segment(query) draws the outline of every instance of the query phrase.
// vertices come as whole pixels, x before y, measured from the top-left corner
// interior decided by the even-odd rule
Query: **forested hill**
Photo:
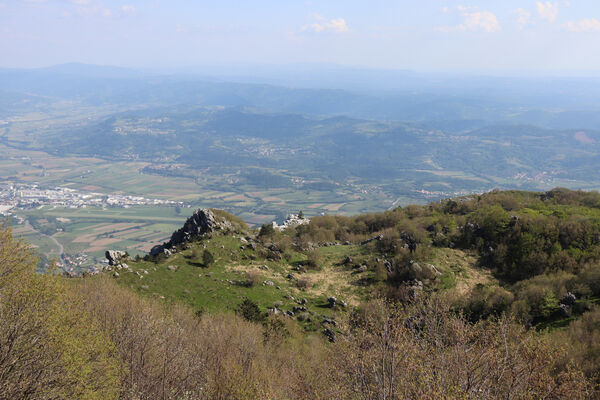
[[[309,223],[278,231],[265,224],[258,232],[245,229],[238,224],[234,231],[197,237],[190,242],[172,247],[174,253],[168,258],[148,255],[144,260],[130,262],[131,271],[122,272],[118,282],[150,296],[160,295],[172,300],[186,303],[199,312],[239,311],[244,299],[249,300],[259,313],[281,314],[299,322],[306,332],[323,332],[330,328],[324,320],[347,317],[348,310],[380,297],[404,303],[442,294],[447,305],[473,322],[509,316],[525,327],[534,327],[539,331],[552,331],[555,338],[565,334],[572,339],[562,339],[576,347],[570,351],[585,362],[586,371],[592,375],[597,369],[590,339],[599,327],[593,322],[600,318],[595,305],[600,297],[600,193],[557,189],[546,192],[498,191],[435,202],[424,206],[406,206],[382,213],[365,214],[352,217],[326,215],[311,218]],[[204,266],[203,254],[208,251],[215,260]],[[338,300],[337,306],[329,307],[331,296]],[[339,307],[347,302],[350,307]]]
[[[309,220],[298,218],[283,231],[266,224],[259,229],[250,229],[239,219],[221,210],[199,210],[164,244],[143,258],[110,252],[111,265],[104,274],[69,279],[33,273],[35,262],[25,245],[12,239],[8,229],[2,231],[0,253],[0,356],[1,398],[247,399],[464,398],[598,398],[600,311],[595,305],[600,297],[600,193],[556,189],[546,192],[498,191],[352,217],[323,215]]]

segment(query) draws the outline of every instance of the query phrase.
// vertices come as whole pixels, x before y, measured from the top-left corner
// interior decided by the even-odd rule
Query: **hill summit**
[[[201,236],[218,231],[228,232],[228,231],[244,229],[245,225],[242,221],[233,222],[236,218],[221,210],[201,209],[197,209],[186,221],[182,227],[173,233],[169,241],[153,247],[150,252],[151,256],[163,255],[168,258],[172,253],[177,251],[179,246],[185,245],[192,240],[198,240]]]

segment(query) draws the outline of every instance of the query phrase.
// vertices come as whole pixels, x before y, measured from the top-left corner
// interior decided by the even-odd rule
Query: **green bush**
[[[260,309],[257,303],[247,298],[238,306],[237,313],[247,320],[253,322],[262,322],[266,319],[266,315],[260,311]]]
[[[208,250],[205,250],[203,253],[203,264],[205,268],[207,268],[214,264],[215,259],[214,258],[213,254]]]

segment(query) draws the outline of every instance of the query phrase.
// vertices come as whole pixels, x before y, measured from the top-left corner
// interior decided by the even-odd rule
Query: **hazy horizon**
[[[74,62],[168,71],[231,67],[235,69],[272,67],[280,69],[292,69],[300,66],[370,70],[404,70],[429,73],[445,72],[480,75],[534,76],[538,74],[553,76],[600,76],[600,4],[592,0],[554,1],[532,1],[510,0],[499,3],[488,0],[473,2],[432,0],[418,5],[379,0],[366,5],[356,1],[314,1],[280,2],[269,0],[238,4],[229,0],[215,4],[197,2],[190,4],[182,1],[56,0],[0,0],[0,68],[35,68]]]

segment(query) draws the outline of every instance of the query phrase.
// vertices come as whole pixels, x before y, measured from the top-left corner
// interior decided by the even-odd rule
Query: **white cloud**
[[[457,26],[446,26],[436,27],[435,30],[441,32],[457,32],[476,31],[493,32],[501,30],[501,27],[495,14],[489,11],[480,11],[475,7],[468,7],[460,5],[456,8],[463,18],[463,23]]]
[[[443,7],[441,10],[441,12],[445,14],[449,12],[449,8],[447,7]]]
[[[122,13],[132,15],[137,13],[137,10],[134,6],[130,5],[123,5],[121,8]]]
[[[548,1],[544,2],[537,2],[536,5],[538,14],[541,18],[546,20],[553,23],[556,19],[558,14],[558,8],[559,6],[557,2],[552,3]]]
[[[467,30],[482,30],[488,32],[492,32],[500,30],[500,26],[497,17],[492,12],[486,11],[481,11],[479,12],[463,12],[464,21],[464,25]]]
[[[304,31],[312,31],[318,33],[337,33],[335,34],[345,33],[349,31],[348,26],[344,18],[340,18],[328,20],[320,15],[313,15],[316,21],[311,24],[303,26],[301,30]]]
[[[527,10],[521,8],[518,8],[512,12],[517,15],[517,21],[519,24],[521,28],[522,28],[529,23],[531,17],[531,13]]]
[[[578,21],[571,21],[567,22],[564,26],[568,31],[575,32],[600,32],[600,20],[593,18],[588,18]]]

